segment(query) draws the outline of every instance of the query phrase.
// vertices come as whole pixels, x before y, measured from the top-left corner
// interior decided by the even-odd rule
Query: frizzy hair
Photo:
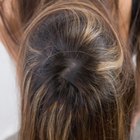
[[[130,131],[131,115],[133,107],[134,97],[134,81],[133,72],[131,68],[132,64],[129,58],[129,54],[124,47],[121,42],[118,34],[114,27],[112,22],[107,12],[101,3],[95,0],[94,2],[73,0],[67,1],[62,0],[52,3],[40,5],[37,12],[26,25],[22,40],[20,44],[20,49],[18,55],[18,62],[17,64],[19,80],[21,92],[21,127],[19,137],[20,140],[128,140],[130,137]]]

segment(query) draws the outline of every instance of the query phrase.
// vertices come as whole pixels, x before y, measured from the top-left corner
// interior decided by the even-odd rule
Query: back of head
[[[133,94],[134,89],[133,76],[131,73],[131,68],[126,65],[130,64],[129,60],[125,60],[126,56],[123,51],[123,48],[117,34],[112,26],[107,14],[100,3],[65,1],[59,1],[51,5],[43,8],[43,9],[30,24],[27,29],[24,36],[25,36],[20,53],[20,57],[21,61],[19,61],[21,86],[22,110],[22,119],[20,137],[21,140],[89,140],[128,140],[129,138],[130,111],[132,106]]]

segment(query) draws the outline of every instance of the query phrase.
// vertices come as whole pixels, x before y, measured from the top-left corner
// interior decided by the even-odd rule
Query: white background
[[[15,69],[14,64],[11,60],[7,52],[1,43],[0,44],[0,140],[5,140],[6,138],[7,137],[13,134],[18,131],[19,125],[18,121],[19,115],[20,106],[19,105],[19,94],[17,86],[16,74],[16,70]]]

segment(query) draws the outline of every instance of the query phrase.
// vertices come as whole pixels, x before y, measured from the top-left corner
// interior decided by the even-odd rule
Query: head
[[[114,0],[111,4],[109,0],[85,0],[71,0],[67,1],[59,0],[13,0],[9,1],[3,0],[0,4],[0,25],[2,38],[10,54],[17,64],[19,80],[21,92],[21,119],[20,140],[94,140],[128,140],[130,132],[131,115],[133,107],[134,97],[134,84],[133,73],[131,67],[132,65],[129,57],[129,53],[122,44],[120,37],[114,26],[114,22],[111,18],[110,11],[116,16],[116,12],[118,3]],[[7,6],[6,2],[12,2],[8,5],[10,8],[9,12],[7,12]]]
[[[134,87],[133,76],[131,68],[131,63],[128,58],[128,54],[123,47],[116,31],[106,11],[101,3],[88,1],[84,2],[75,1],[59,1],[47,6],[43,5],[42,10],[39,10],[35,17],[31,19],[25,31],[19,55],[18,72],[20,81],[22,104],[22,112],[20,136],[20,140],[26,139],[27,140],[103,140],[129,140],[131,112],[133,105],[133,97]]]

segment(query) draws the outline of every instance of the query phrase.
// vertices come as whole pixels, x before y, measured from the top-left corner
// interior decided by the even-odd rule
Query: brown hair
[[[107,11],[102,3],[97,1],[78,1],[73,0],[67,1],[59,0],[46,3],[42,0],[41,3],[35,4],[28,17],[24,18],[24,14],[29,12],[28,4],[27,6],[20,14],[21,22],[19,22],[24,32],[19,40],[20,48],[18,54],[18,72],[21,91],[22,107],[21,119],[20,140],[94,140],[128,140],[130,135],[130,124],[134,95],[134,81],[129,54],[122,44],[110,18]]]
[[[132,1],[132,7],[131,20],[130,24],[129,37],[130,43],[132,54],[134,54],[136,57],[136,71],[135,69],[136,73],[135,71],[136,75],[136,100],[137,98],[135,109],[136,113],[139,112],[140,112],[140,85],[139,87],[140,83],[140,1],[136,0],[134,1]]]

